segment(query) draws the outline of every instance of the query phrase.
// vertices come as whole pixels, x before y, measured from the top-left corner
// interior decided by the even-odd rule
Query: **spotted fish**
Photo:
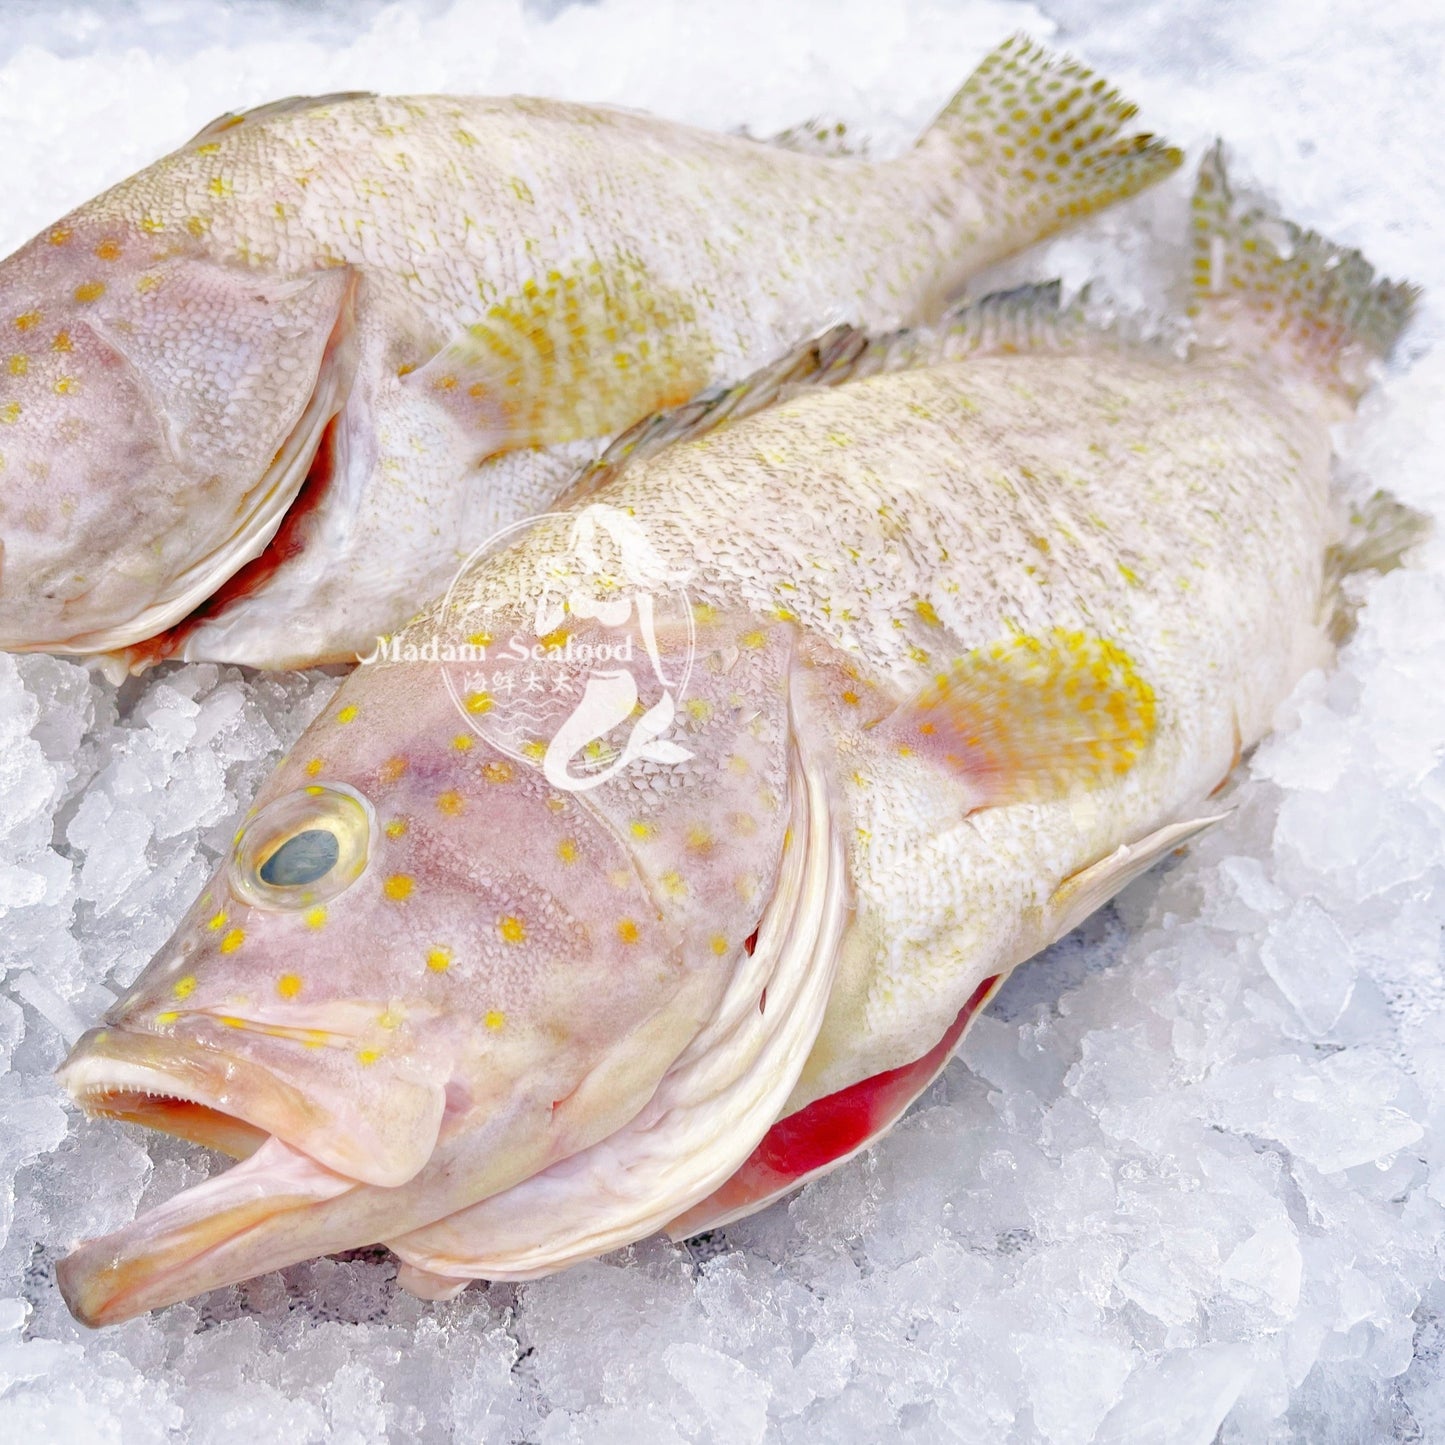
[[[136,671],[165,656],[276,666],[352,660],[443,588],[463,557],[500,526],[543,505],[573,471],[586,446],[716,381],[740,377],[834,319],[881,328],[928,316],[979,267],[1151,183],[1178,164],[1178,152],[1125,129],[1133,108],[1084,67],[1016,39],[993,52],[907,156],[882,164],[807,154],[614,110],[536,100],[338,95],[288,100],[220,118],[180,149],[49,227],[0,266],[0,647],[114,656]]]
[[[681,1236],[750,1212],[875,1140],[932,1079],[1002,978],[1215,818],[1209,798],[1300,676],[1329,659],[1343,522],[1330,490],[1330,434],[1410,311],[1411,288],[1375,281],[1366,263],[1233,197],[1217,152],[1204,162],[1194,203],[1193,350],[1188,356],[1092,328],[1045,288],[979,303],[941,329],[871,340],[836,331],[760,377],[643,425],[579,480],[568,505],[468,572],[459,590],[400,634],[393,653],[355,671],[265,786],[213,880],[146,973],[64,1064],[62,1080],[85,1109],[152,1125],[247,1158],[61,1262],[60,1285],[79,1319],[102,1324],[323,1252],[383,1241],[401,1257],[403,1284],[437,1298],[476,1278],[531,1278],[666,1228]]]

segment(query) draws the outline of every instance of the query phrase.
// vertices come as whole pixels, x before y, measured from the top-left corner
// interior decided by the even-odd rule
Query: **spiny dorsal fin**
[[[654,457],[671,446],[698,438],[804,392],[839,386],[883,372],[901,371],[979,355],[1069,350],[1085,337],[1105,334],[1089,327],[1083,291],[1067,306],[1062,305],[1059,280],[997,293],[955,307],[934,326],[901,329],[875,336],[845,323],[819,333],[737,384],[713,386],[682,405],[651,414],[618,436],[597,459],[580,472],[564,496],[568,502],[597,492],[627,463]]]
[[[319,108],[353,100],[374,98],[374,92],[353,91],[311,96],[293,96],[280,99],[240,112],[226,112],[212,120],[192,137],[188,145],[207,140],[245,123],[252,123],[296,111]]]
[[[1227,179],[1222,142],[1216,142],[1202,162],[1192,204],[1193,253],[1189,312],[1206,343],[1228,342],[1277,359],[1353,399],[1364,389],[1368,360],[1385,356],[1407,322],[1420,293],[1413,284],[1375,279],[1374,269],[1358,251],[1340,247],[1312,231],[1305,230],[1265,207],[1236,196]]]

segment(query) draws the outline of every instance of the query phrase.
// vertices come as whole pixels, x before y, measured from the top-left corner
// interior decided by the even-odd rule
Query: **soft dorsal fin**
[[[374,92],[352,91],[312,96],[293,96],[280,99],[240,112],[228,111],[212,120],[193,136],[187,145],[211,139],[242,124],[260,121],[297,111],[319,108],[343,102],[374,98]]]
[[[566,502],[590,495],[608,483],[626,463],[652,458],[675,444],[691,441],[806,392],[843,385],[880,373],[924,367],[974,355],[1073,350],[1087,338],[1108,334],[1086,321],[1084,292],[1063,306],[1061,283],[1056,280],[1000,292],[953,307],[937,324],[875,334],[841,323],[813,336],[739,382],[711,387],[680,405],[655,412],[620,434],[596,460],[580,471],[565,495]]]

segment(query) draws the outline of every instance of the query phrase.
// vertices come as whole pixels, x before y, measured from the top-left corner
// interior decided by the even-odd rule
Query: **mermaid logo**
[[[638,765],[669,766],[686,761],[692,754],[668,737],[691,675],[695,624],[682,573],[669,568],[650,531],[630,512],[596,503],[571,514],[545,514],[503,530],[471,555],[455,579],[443,605],[442,634],[455,641],[436,656],[453,700],[472,731],[512,758],[540,767],[548,782],[561,791],[587,791]]]

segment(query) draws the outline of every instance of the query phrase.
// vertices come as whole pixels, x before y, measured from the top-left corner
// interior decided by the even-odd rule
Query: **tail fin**
[[[1341,248],[1259,206],[1248,206],[1233,194],[1228,182],[1221,143],[1216,142],[1201,164],[1192,204],[1193,250],[1189,312],[1202,341],[1245,348],[1296,369],[1354,401],[1365,387],[1369,360],[1386,355],[1410,316],[1420,292],[1408,283],[1375,280],[1374,270],[1358,251]]]
[[[1182,153],[1147,134],[1119,135],[1137,110],[1090,69],[1069,57],[1052,55],[1024,36],[1013,36],[990,53],[919,141],[919,148],[938,152],[945,149],[959,159],[989,218],[991,249],[998,257],[1051,234],[1158,181],[1181,165]]]

